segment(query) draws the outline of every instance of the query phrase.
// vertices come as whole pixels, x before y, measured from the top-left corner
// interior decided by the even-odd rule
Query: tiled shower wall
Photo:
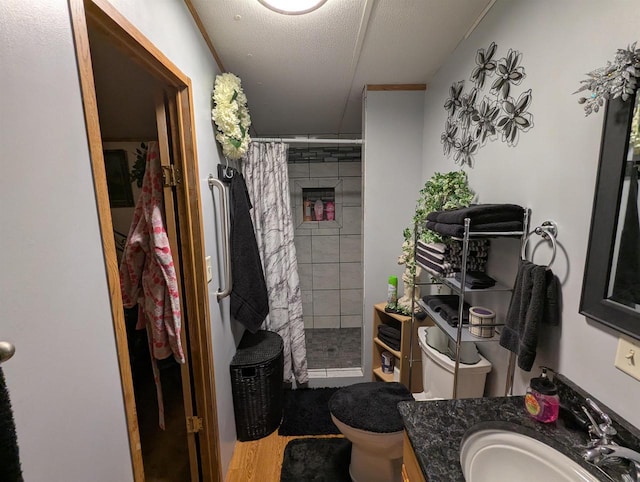
[[[295,241],[303,300],[304,320],[305,328],[336,328],[361,327],[363,303],[362,248],[362,181],[360,155],[358,149],[357,160],[338,160],[333,156],[329,162],[289,162],[289,169],[291,200],[295,229]],[[302,221],[302,187],[327,187],[335,189],[335,221]]]

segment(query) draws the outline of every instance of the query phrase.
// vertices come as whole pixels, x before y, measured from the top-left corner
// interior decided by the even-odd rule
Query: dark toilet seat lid
[[[354,428],[376,433],[389,433],[401,431],[404,427],[401,416],[396,405],[401,401],[413,400],[411,393],[404,385],[396,382],[365,382],[342,388],[333,394],[328,403],[331,414],[342,422]]]

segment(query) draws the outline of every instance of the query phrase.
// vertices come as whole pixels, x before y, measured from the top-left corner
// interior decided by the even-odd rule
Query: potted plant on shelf
[[[413,217],[413,225],[404,230],[404,241],[402,247],[402,254],[398,259],[398,264],[405,264],[405,269],[402,276],[404,293],[397,303],[398,311],[410,316],[412,300],[420,297],[419,287],[415,286],[414,279],[419,278],[421,269],[416,264],[414,256],[414,238],[428,243],[443,241],[439,234],[426,229],[426,217],[430,212],[465,207],[469,206],[474,197],[474,192],[470,189],[466,172],[460,170],[443,173],[436,172],[431,178],[427,180],[420,192],[420,196],[417,201],[415,213]]]

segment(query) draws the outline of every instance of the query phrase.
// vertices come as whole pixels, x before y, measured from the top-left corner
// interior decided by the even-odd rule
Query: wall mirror
[[[636,339],[640,339],[640,233],[638,176],[640,168],[640,95],[625,102],[618,98],[609,101],[605,113],[599,165],[595,192],[580,308],[580,313]]]

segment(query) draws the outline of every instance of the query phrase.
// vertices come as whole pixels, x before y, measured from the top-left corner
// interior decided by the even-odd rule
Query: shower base
[[[356,368],[362,366],[361,328],[323,328],[305,329],[308,369],[314,369],[337,368]]]

